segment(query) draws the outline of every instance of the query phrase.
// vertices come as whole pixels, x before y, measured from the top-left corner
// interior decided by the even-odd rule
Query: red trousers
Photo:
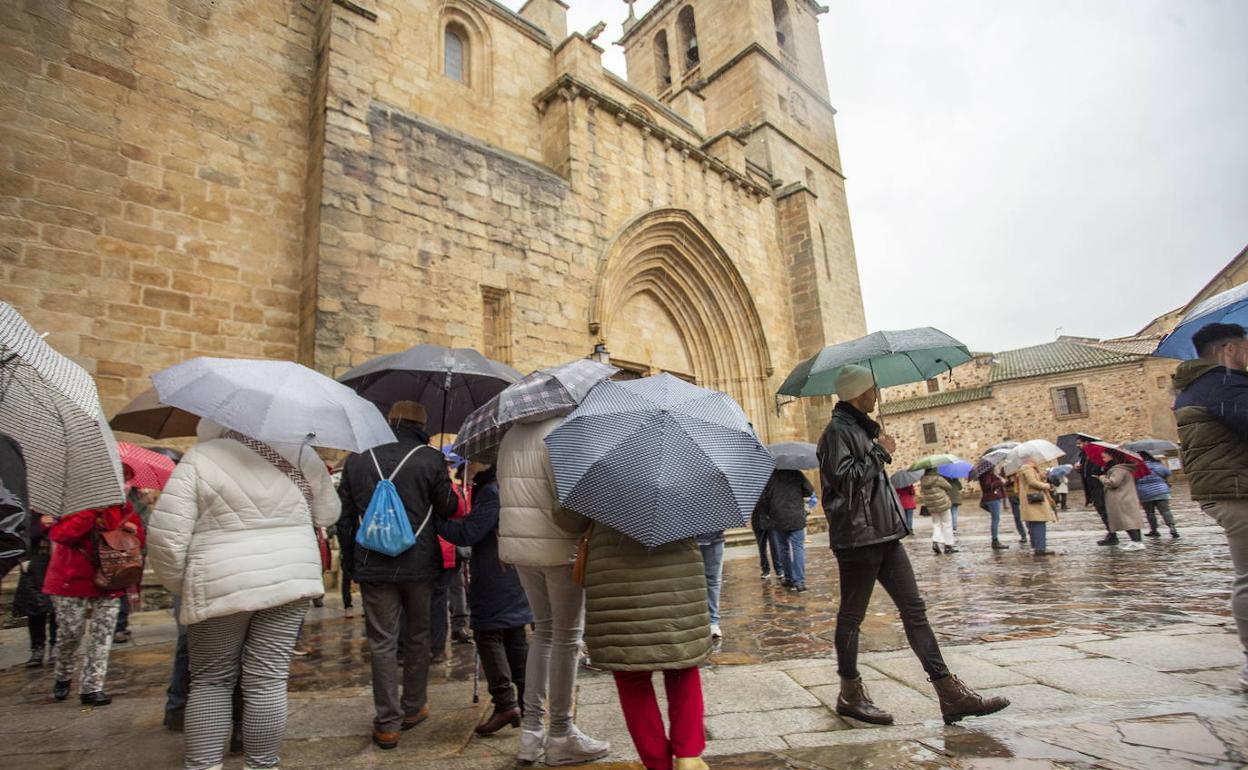
[[[614,676],[625,721],[641,760],[648,770],[672,770],[673,758],[700,757],[705,748],[704,705],[698,667],[662,671],[669,709],[670,740],[665,729],[652,680],[652,672],[615,672]]]

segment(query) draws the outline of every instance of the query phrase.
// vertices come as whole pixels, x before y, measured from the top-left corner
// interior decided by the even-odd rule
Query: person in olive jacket
[[[1248,371],[1248,339],[1242,326],[1235,324],[1208,324],[1194,334],[1193,343],[1199,358],[1179,364],[1173,383],[1179,393],[1174,406],[1178,427],[1183,465],[1190,481],[1192,498],[1202,503],[1202,507],[1226,532],[1235,576],[1232,594],[1232,610],[1245,656],[1248,657]],[[1247,659],[1240,676],[1240,686],[1248,692],[1248,663]]]
[[[436,535],[436,520],[449,519],[459,505],[441,452],[428,446],[425,408],[417,402],[399,401],[389,411],[388,419],[398,441],[347,457],[338,491],[347,535],[353,541],[381,476],[391,478],[403,503],[417,542],[394,558],[355,543],[353,577],[361,589],[371,661],[375,710],[373,740],[382,749],[396,748],[402,730],[410,729],[428,718],[427,687],[430,658],[430,607],[433,585],[442,568],[442,553]],[[401,673],[397,659],[400,636],[405,655]]]
[[[641,760],[648,770],[706,770],[707,766],[700,758],[705,748],[704,703],[698,666],[710,655],[712,644],[703,556],[693,537],[650,549],[600,522],[590,525],[584,583],[586,592],[585,642],[595,666],[613,673],[625,721]],[[670,737],[664,732],[651,675],[661,670],[669,703]]]
[[[900,503],[885,470],[897,445],[868,414],[875,409],[879,394],[871,370],[850,364],[842,369],[835,380],[838,402],[818,445],[823,507],[829,530],[829,540],[839,565],[840,601],[835,632],[835,642],[841,686],[836,708],[837,713],[875,724],[893,724],[894,717],[871,702],[856,666],[860,628],[876,581],[882,585],[899,608],[908,641],[936,690],[943,718],[948,725],[967,717],[993,713],[1010,705],[1005,698],[980,696],[948,671],[927,616],[908,557],[900,541],[910,533],[904,521]]]

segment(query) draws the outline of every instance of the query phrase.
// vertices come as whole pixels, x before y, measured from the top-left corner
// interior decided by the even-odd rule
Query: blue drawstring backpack
[[[379,552],[391,557],[397,556],[414,545],[418,536],[428,522],[432,511],[431,505],[418,531],[413,533],[405,506],[396,489],[393,480],[405,463],[420,447],[418,446],[405,455],[388,478],[383,474],[373,452],[368,450],[380,479],[375,488],[356,536],[356,543],[368,550]]]

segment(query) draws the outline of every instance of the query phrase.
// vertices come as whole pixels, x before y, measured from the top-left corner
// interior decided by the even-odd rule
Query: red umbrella
[[[1088,442],[1083,449],[1091,461],[1103,467],[1107,465],[1106,455],[1112,455],[1116,461],[1128,463],[1131,467],[1133,478],[1143,478],[1151,473],[1144,460],[1140,455],[1110,443],[1101,441]]]
[[[117,442],[122,465],[133,473],[132,486],[147,489],[163,489],[176,465],[172,459],[164,455],[127,442]]]

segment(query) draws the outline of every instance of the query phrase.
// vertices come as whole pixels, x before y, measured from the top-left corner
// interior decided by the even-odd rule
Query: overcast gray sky
[[[1248,242],[1248,0],[826,0],[821,31],[849,199],[869,330],[935,325],[980,350],[1003,350],[1052,340],[1058,326],[1067,334],[1105,337],[1132,334],[1155,316],[1182,305]],[[623,75],[623,56],[615,45],[627,7],[621,0],[570,0],[569,28],[584,31],[600,19],[607,21],[605,64]],[[639,14],[654,2],[640,0]]]

